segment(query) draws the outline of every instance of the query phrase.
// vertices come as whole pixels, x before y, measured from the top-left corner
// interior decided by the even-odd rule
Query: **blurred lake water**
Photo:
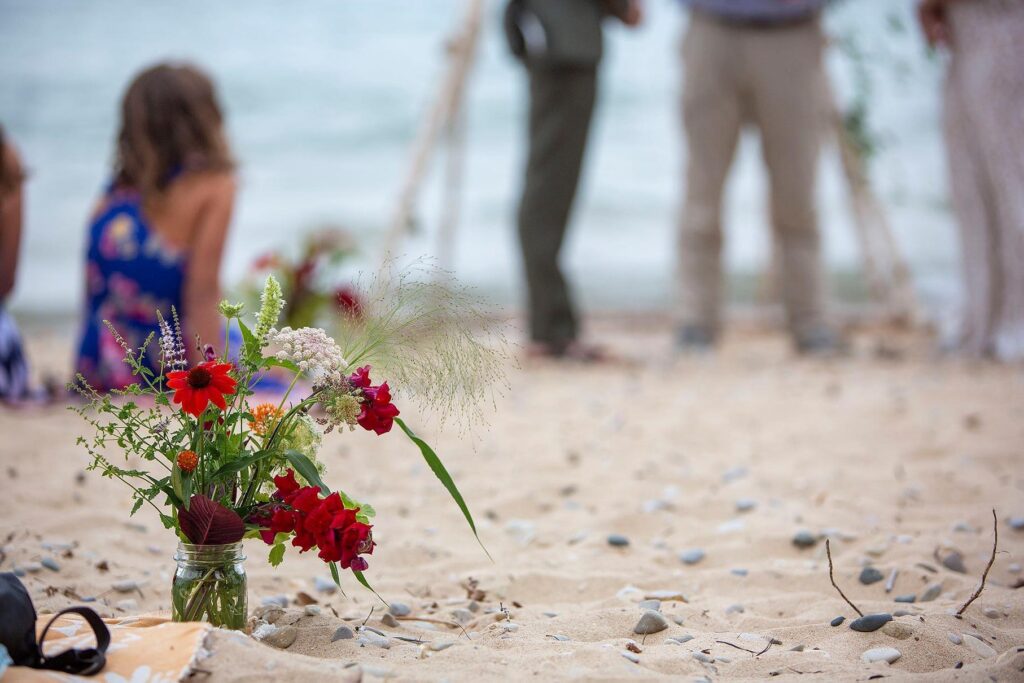
[[[230,136],[240,163],[240,193],[227,255],[226,283],[238,278],[255,256],[324,221],[348,226],[365,246],[361,267],[372,268],[408,164],[411,143],[444,73],[443,43],[462,15],[460,0],[337,0],[217,2],[182,0],[162,3],[127,0],[0,0],[0,120],[21,148],[32,175],[27,191],[27,224],[15,310],[61,314],[75,309],[81,296],[83,232],[92,205],[107,178],[121,92],[136,70],[167,58],[192,60],[207,69],[218,83],[227,112]],[[684,154],[677,106],[681,85],[678,45],[686,18],[677,1],[647,0],[647,23],[639,32],[610,27],[595,134],[566,261],[584,301],[597,309],[667,308],[671,294],[676,215],[683,185]],[[924,300],[934,312],[958,300],[957,241],[948,208],[939,116],[940,64],[929,58],[911,18],[912,2],[844,0],[829,12],[827,23],[832,37],[856,40],[868,57],[870,123],[883,140],[871,171]],[[502,304],[517,304],[521,285],[513,222],[524,149],[525,79],[500,40],[500,15],[504,2],[489,1],[480,55],[469,85],[466,178],[454,266],[457,276]],[[755,135],[748,135],[741,146],[727,198],[727,259],[733,274],[758,273],[769,256],[764,179]],[[820,210],[830,271],[858,269],[860,258],[834,149],[822,159]],[[421,232],[401,249],[410,258],[433,252],[440,208],[439,162],[420,202]],[[852,96],[855,80],[851,61],[832,48],[828,65],[841,100]]]

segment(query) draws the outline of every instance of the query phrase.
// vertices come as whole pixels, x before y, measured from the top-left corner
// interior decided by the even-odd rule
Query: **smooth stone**
[[[906,624],[894,621],[886,624],[881,628],[882,632],[889,636],[903,641],[913,635],[913,629]]]
[[[411,608],[403,603],[397,602],[390,604],[389,609],[390,614],[396,617],[401,617],[411,615]]]
[[[391,645],[389,638],[379,635],[368,630],[364,630],[361,634],[357,641],[361,647],[365,647],[369,645],[383,649],[389,649]]]
[[[897,578],[899,573],[897,568],[893,568],[890,573],[888,578],[886,581],[885,589],[886,593],[890,593],[893,589]]]
[[[835,618],[830,622],[830,626],[837,627],[841,625],[845,621],[846,617],[841,615]]]
[[[1024,516],[1017,516],[1009,518],[1008,523],[1013,530],[1019,531],[1024,530]]]
[[[914,613],[908,610],[902,609],[893,611],[893,617],[912,616]]]
[[[865,553],[873,557],[880,557],[885,554],[888,549],[888,545],[883,543],[878,545],[872,546],[865,549]]]
[[[961,645],[963,641],[960,635],[952,632],[948,632],[948,638],[950,642],[956,645]]]
[[[737,639],[752,642],[764,642],[768,640],[768,638],[759,634],[747,632],[742,633],[738,634]]]
[[[746,522],[742,519],[739,518],[720,523],[716,530],[720,534],[740,532],[744,530]]]
[[[95,602],[97,601],[97,597],[93,596],[83,596],[82,598],[81,596],[81,601],[87,603]]]
[[[925,589],[920,598],[920,602],[929,602],[935,600],[941,593],[942,587],[942,583],[932,583]]]
[[[638,603],[638,607],[642,610],[647,610],[660,611],[661,607],[661,602],[656,599],[647,599]]]
[[[316,576],[313,581],[315,590],[322,593],[332,594],[336,592],[338,588],[334,581],[328,578]]]
[[[18,577],[26,577],[26,571],[19,566],[16,565],[13,569],[14,575]]]
[[[997,653],[993,648],[983,641],[975,636],[968,634],[963,634],[962,638],[965,645],[970,649],[983,658],[989,658],[995,656]]]
[[[42,566],[55,572],[59,572],[61,568],[59,564],[52,558],[48,557],[44,557],[41,561]]]
[[[863,569],[859,576],[859,581],[864,585],[870,585],[883,580],[885,576],[878,569],[868,566]]]
[[[461,608],[456,608],[451,613],[453,618],[458,624],[464,625],[472,621],[476,617],[473,613],[467,609]]]
[[[722,476],[723,481],[727,483],[737,480],[744,477],[748,474],[748,468],[741,466],[737,466],[725,471]]]
[[[546,611],[548,612],[542,612],[543,616],[550,618],[554,618],[558,616],[558,613],[554,612]]]
[[[1013,563],[1008,566],[1008,572],[1016,574],[1021,573],[1022,569],[1022,565],[1019,563]]]
[[[281,595],[265,597],[261,601],[261,605],[268,607],[272,606],[287,607],[289,603],[289,599],[287,595]]]
[[[571,640],[569,637],[562,634],[552,634],[547,637],[550,637],[557,641],[562,642],[568,642]]]
[[[757,507],[757,503],[755,500],[748,498],[740,498],[735,501],[735,507],[738,512],[748,512],[753,510]]]
[[[321,608],[317,605],[311,605],[313,604],[304,606],[304,614],[307,616],[317,616],[321,614]]]
[[[607,537],[607,543],[614,547],[625,547],[629,545],[630,541],[626,536],[619,534],[612,534]]]
[[[916,600],[916,594],[906,594],[904,595],[896,596],[894,599],[895,602],[902,603],[914,603]]]
[[[892,620],[892,615],[887,613],[880,613],[876,614],[869,614],[854,620],[850,624],[850,629],[861,632],[872,632],[878,630],[885,624]]]
[[[138,590],[139,586],[138,582],[131,580],[116,581],[112,585],[112,589],[118,592],[125,593],[132,592]]]
[[[815,546],[818,540],[817,537],[807,530],[800,530],[792,537],[792,544],[799,548],[804,549]]]
[[[890,664],[902,657],[900,651],[894,648],[889,648],[883,647],[870,649],[863,653],[862,660],[867,663],[872,663],[884,661]]]
[[[692,653],[692,657],[696,660],[700,662],[709,664],[714,662],[714,658],[702,652],[698,651]]]
[[[480,608],[479,602],[472,600],[468,603],[467,608],[468,610],[474,613],[478,612]],[[546,616],[549,613],[545,613]]]
[[[959,573],[967,573],[966,567],[964,564],[962,555],[958,552],[954,551],[949,553],[942,558],[942,564],[949,570]]]
[[[685,617],[681,615],[671,615],[671,619],[676,625],[683,626],[685,622]]]
[[[743,613],[745,610],[744,605],[737,603],[729,606],[725,609],[726,614],[739,613]]]
[[[510,621],[500,622],[504,632],[517,632],[520,628],[519,624]]]
[[[42,565],[38,562],[29,562],[18,566],[24,572],[30,573],[34,573],[38,572],[42,569]]]
[[[653,499],[644,502],[642,506],[643,512],[649,514],[660,511],[670,510],[674,507],[670,502],[658,499]]]
[[[685,635],[673,638],[666,638],[664,642],[667,643],[676,644],[680,645],[690,641],[694,638],[692,635],[687,634]]]
[[[658,612],[651,610],[646,610],[642,615],[638,622],[633,629],[633,633],[642,635],[656,633],[668,628],[669,623],[665,616]]]
[[[334,642],[338,640],[349,639],[354,638],[354,632],[350,627],[343,625],[338,627],[332,636],[331,641]]]
[[[117,608],[123,611],[128,612],[135,610],[138,606],[137,600],[133,599],[126,599],[118,602],[116,605]]]
[[[399,623],[393,615],[389,613],[385,613],[381,619],[382,624],[391,628],[395,628],[399,627]]]
[[[954,532],[967,533],[974,533],[977,531],[969,522],[965,521],[959,521],[954,524],[953,529]]]
[[[991,619],[995,619],[1002,618],[1003,616],[1002,612],[992,607],[984,607],[982,611],[985,616]]]
[[[293,626],[290,625],[277,628],[262,638],[262,642],[273,647],[280,649],[286,649],[294,643],[298,635],[298,629]]]
[[[641,661],[637,654],[624,650],[619,652],[623,657],[632,662],[637,664]]]
[[[689,549],[682,552],[679,557],[682,562],[688,565],[692,565],[701,561],[705,556],[704,550],[700,548],[692,548],[694,549]]]
[[[734,568],[730,570],[730,573],[736,576],[742,577],[746,577],[749,573],[746,568]]]

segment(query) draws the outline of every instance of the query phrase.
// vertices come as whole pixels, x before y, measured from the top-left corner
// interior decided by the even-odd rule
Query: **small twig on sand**
[[[453,628],[457,628],[461,629],[463,634],[469,639],[471,639],[464,626],[454,621],[426,617],[410,616],[404,616],[402,617],[394,617],[399,621],[416,621],[428,623],[432,623],[444,625]]]
[[[363,621],[361,625],[361,626],[365,626],[371,617],[375,609],[375,606],[371,606],[370,612],[369,612],[367,616]]]
[[[863,612],[849,600],[836,583],[834,579],[833,570],[833,564],[830,549],[830,539],[826,539],[826,544],[825,544],[829,568],[829,577],[833,586],[844,600],[848,604],[849,604],[858,615],[862,617],[864,616]]]
[[[739,650],[745,651],[752,654],[756,656],[758,653],[754,651],[737,645],[727,641],[717,640],[715,642],[720,644],[724,644]]]
[[[981,582],[969,599],[963,604],[957,612],[955,616],[960,617],[965,611],[981,594],[985,588],[987,576],[994,562],[997,550],[998,542],[998,524],[996,511],[993,507],[992,513],[993,519],[993,528],[994,536],[991,556],[981,578]]]
[[[759,656],[767,652],[770,648],[776,641],[772,638],[770,638],[767,645],[759,652],[755,654],[755,657]]]

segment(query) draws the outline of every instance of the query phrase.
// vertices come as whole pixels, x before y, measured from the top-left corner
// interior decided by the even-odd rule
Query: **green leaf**
[[[418,446],[427,464],[449,493],[460,509],[474,534],[476,539],[489,559],[493,559],[480,539],[473,519],[467,505],[452,478],[437,455],[429,445],[417,436],[404,422],[401,418],[395,418],[394,420],[413,443]]]
[[[272,547],[269,554],[269,562],[273,567],[277,567],[282,563],[286,549],[286,546],[282,543],[275,543]]]
[[[281,360],[275,357],[271,357],[264,359],[264,365],[267,367],[281,367],[289,370],[296,374],[301,372],[300,368],[293,361]]]
[[[338,568],[337,563],[332,561],[328,563],[332,577],[332,578],[344,597],[346,595],[343,588],[341,584],[339,572]]]
[[[130,516],[133,516],[142,506],[147,499],[143,497],[137,497],[135,502],[130,512]]]
[[[176,523],[174,517],[169,515],[161,514],[159,516],[162,524],[165,528],[170,529],[175,527]]]
[[[363,572],[352,569],[352,573],[356,578],[359,583],[372,592],[387,606],[389,607],[388,603],[379,595],[364,576]]]
[[[318,486],[324,496],[330,495],[331,491],[321,479],[316,467],[305,455],[293,449],[289,449],[284,452],[285,457],[298,473],[310,484]]]
[[[171,477],[171,485],[175,495],[182,502],[182,506],[185,510],[189,510],[191,494],[191,477],[182,472],[176,463],[172,466]]]
[[[234,474],[269,457],[275,455],[275,451],[266,450],[259,451],[252,455],[236,459],[223,465],[215,471],[211,478],[215,481]]]

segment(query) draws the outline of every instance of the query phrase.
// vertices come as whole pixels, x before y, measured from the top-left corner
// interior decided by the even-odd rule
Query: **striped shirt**
[[[807,17],[822,9],[829,0],[683,0],[683,3],[691,7],[728,20],[748,21],[781,22]]]

